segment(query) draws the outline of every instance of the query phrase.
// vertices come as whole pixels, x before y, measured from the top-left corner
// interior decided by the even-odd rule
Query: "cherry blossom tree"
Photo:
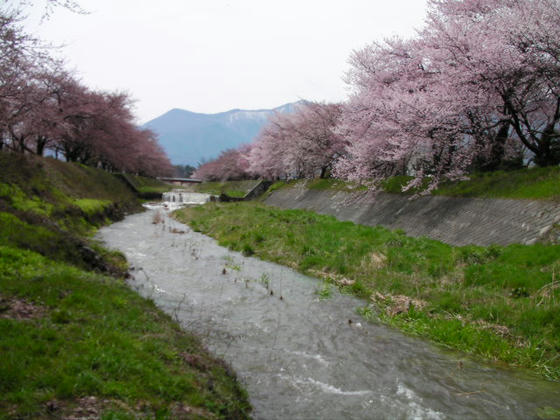
[[[172,166],[159,144],[155,135],[152,131],[138,129],[135,125],[131,109],[132,101],[126,93],[114,93],[92,92],[78,85],[72,85],[68,91],[67,99],[62,101],[65,112],[64,118],[67,129],[61,138],[61,146],[67,159],[71,161],[77,161],[106,169],[139,173],[147,175],[156,175],[159,169],[160,175],[172,175]]]
[[[194,178],[201,179],[205,181],[215,181],[238,180],[251,178],[248,172],[249,164],[247,160],[247,155],[250,149],[250,146],[244,145],[237,149],[229,149],[224,151],[215,159],[200,166],[193,175]]]
[[[158,143],[154,133],[136,127],[131,109],[133,102],[126,93],[96,91],[89,89],[63,68],[64,64],[51,58],[39,41],[26,34],[19,25],[21,14],[17,9],[9,9],[1,5],[0,13],[0,149],[8,148],[15,152],[43,154],[47,148],[61,153],[69,161],[75,161],[113,171],[117,170],[153,175],[172,175],[171,164]],[[47,13],[54,7],[64,7],[80,13],[78,4],[69,0],[46,0]]]
[[[344,108],[339,129],[349,144],[343,157],[337,163],[334,174],[347,179],[360,180],[383,177],[408,172],[412,163],[419,179],[426,174],[438,176],[442,173],[461,172],[469,163],[466,152],[468,146],[462,139],[461,108],[449,103],[449,97],[443,94],[439,73],[426,63],[417,42],[394,39],[381,44],[373,44],[354,54],[351,59],[353,69],[348,75],[348,81],[356,88]]]
[[[287,114],[279,114],[272,115],[255,140],[248,159],[250,164],[249,171],[258,176],[268,179],[275,179],[288,178],[290,169],[293,165],[292,161],[292,155],[288,156],[286,152],[287,148],[286,144],[288,139],[286,132],[291,124],[291,119]]]
[[[556,0],[508,0],[450,1],[432,0],[430,6],[428,25],[422,36],[429,58],[444,65],[447,77],[453,80],[455,86],[474,94],[473,88],[487,96],[486,105],[487,115],[493,115],[492,121],[499,126],[503,134],[510,128],[514,137],[533,153],[535,163],[544,166],[560,163],[560,146],[557,133],[560,116],[560,62],[560,3]],[[497,139],[503,143],[506,135],[502,135]]]
[[[174,172],[173,166],[158,141],[155,133],[147,129],[135,129],[129,139],[132,144],[128,152],[131,153],[130,158],[129,171],[137,173],[146,176],[172,176]]]
[[[293,114],[277,114],[271,117],[268,123],[261,132],[253,145],[249,156],[250,172],[266,178],[282,178],[291,177],[302,178],[325,177],[336,159],[340,156],[344,148],[344,142],[341,136],[337,133],[336,129],[342,110],[341,104],[325,104],[309,102],[300,106]]]
[[[38,71],[33,67],[27,70],[27,78],[20,84],[16,94],[12,96],[5,109],[4,118],[4,127],[9,136],[10,149],[23,153],[35,153],[42,156],[45,149],[53,146],[62,132],[63,126],[63,121],[56,95],[58,87],[56,82],[61,76],[52,70],[44,68]]]
[[[431,175],[434,186],[441,177],[455,178],[476,166],[482,169],[496,169],[513,152],[526,148],[533,154],[535,163],[542,165],[558,164],[560,160],[558,130],[560,105],[558,93],[559,75],[560,6],[557,0],[430,0],[426,26],[415,39],[405,41],[397,39],[371,45],[353,54],[348,80],[353,92],[344,108],[340,130],[350,143],[334,172],[339,176],[356,179],[383,177],[399,171],[415,171],[418,183],[424,175]]]
[[[32,61],[31,53],[34,49],[36,41],[23,32],[19,24],[21,18],[18,12],[0,10],[0,131],[3,146],[14,146],[12,142],[13,136],[10,129],[23,113],[27,112],[27,105],[23,98],[30,96],[30,90],[27,81],[27,77]]]

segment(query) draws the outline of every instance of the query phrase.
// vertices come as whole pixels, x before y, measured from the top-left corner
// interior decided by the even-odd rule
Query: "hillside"
[[[54,159],[0,152],[0,302],[0,419],[95,418],[245,418],[249,409],[246,396],[229,367],[209,354],[195,337],[182,331],[177,323],[158,309],[152,301],[142,298],[123,281],[128,265],[121,253],[105,249],[90,237],[97,227],[122,218],[126,213],[140,210],[139,201],[128,185],[110,173],[81,165],[61,162]],[[158,187],[158,181],[130,177],[141,189]]]
[[[173,109],[162,115],[146,123],[143,127],[153,130],[158,136],[159,142],[169,157],[173,164],[187,164],[196,166],[199,162],[217,157],[221,151],[231,148],[236,148],[240,145],[251,142],[266,122],[269,116],[276,112],[283,113],[292,112],[297,103],[289,103],[273,109],[249,110],[236,109],[221,113],[211,114],[197,113],[180,109]]]

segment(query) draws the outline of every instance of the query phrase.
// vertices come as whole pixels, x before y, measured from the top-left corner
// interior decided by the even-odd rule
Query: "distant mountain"
[[[203,160],[207,161],[216,157],[224,150],[231,148],[236,148],[240,145],[250,143],[256,136],[267,121],[268,117],[275,112],[284,113],[293,112],[298,102],[283,105],[274,109],[246,110],[236,109],[221,113],[213,114],[206,114],[177,109],[173,109],[143,125],[143,128],[149,128],[157,134],[160,143],[174,165],[187,164],[195,166]]]

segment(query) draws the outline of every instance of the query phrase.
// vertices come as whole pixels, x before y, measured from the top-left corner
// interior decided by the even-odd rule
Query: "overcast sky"
[[[236,108],[249,109],[271,108],[301,99],[324,101],[340,101],[345,99],[347,92],[343,79],[351,52],[371,42],[395,35],[411,37],[424,21],[426,0],[161,0],[79,0],[80,5],[91,13],[79,16],[64,9],[57,9],[50,19],[38,26],[36,17],[44,6],[37,2],[34,10],[28,11],[27,29],[45,41],[66,45],[60,53],[85,84],[91,87],[108,90],[126,90],[137,100],[135,111],[138,121],[143,123],[173,108],[187,109],[195,112],[214,113]]]

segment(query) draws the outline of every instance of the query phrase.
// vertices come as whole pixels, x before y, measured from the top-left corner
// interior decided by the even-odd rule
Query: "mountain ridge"
[[[237,108],[213,114],[195,112],[179,108],[174,108],[146,123],[141,127],[153,130],[156,134],[160,144],[169,157],[172,163],[176,165],[183,165],[187,164],[195,166],[201,163],[216,157],[224,150],[252,142],[267,121],[269,117],[275,113],[293,112],[296,107],[304,101],[289,103],[270,109],[260,109],[250,110]]]

